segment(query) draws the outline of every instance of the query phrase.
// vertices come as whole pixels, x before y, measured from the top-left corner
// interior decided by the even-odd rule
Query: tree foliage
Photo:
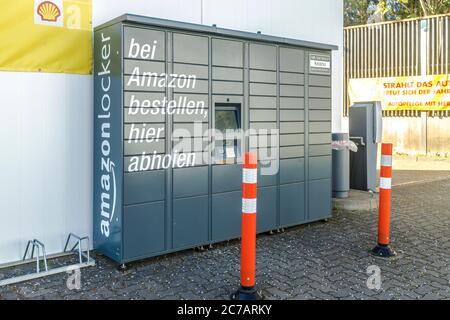
[[[410,18],[423,17],[433,15],[450,13],[450,0],[344,0],[344,22],[346,26],[356,25],[386,21],[400,20]]]

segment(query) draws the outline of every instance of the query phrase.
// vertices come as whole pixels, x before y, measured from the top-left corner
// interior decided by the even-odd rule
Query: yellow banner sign
[[[373,101],[381,101],[383,110],[419,110],[423,111],[434,110],[450,110],[450,75],[445,75],[422,76],[406,77],[379,78],[351,79],[349,81],[348,92],[350,100],[350,105],[356,102]]]
[[[50,72],[84,74],[90,74],[92,70],[92,7],[91,0],[0,0],[0,70],[9,71]]]

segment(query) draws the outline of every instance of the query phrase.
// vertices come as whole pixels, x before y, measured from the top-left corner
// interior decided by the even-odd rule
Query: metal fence
[[[430,75],[450,73],[450,14],[430,17],[349,27],[344,29],[344,115],[348,115],[349,101],[347,88],[349,79],[356,78],[365,78],[411,76],[426,74]],[[406,110],[404,111],[384,111],[384,116],[420,116],[420,111]],[[430,111],[429,116],[450,116],[450,111]]]

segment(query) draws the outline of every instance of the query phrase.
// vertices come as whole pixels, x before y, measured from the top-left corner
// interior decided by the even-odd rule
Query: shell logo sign
[[[45,0],[34,0],[34,24],[40,24],[52,26],[57,26],[62,27],[64,24],[63,9],[63,5],[62,0],[51,0],[53,1]]]
[[[0,0],[0,10],[1,14],[0,23],[0,71],[38,72],[91,74],[92,70],[92,0],[18,0],[14,1]]]
[[[42,20],[47,21],[56,22],[57,18],[61,16],[61,10],[54,3],[49,1],[45,1],[40,4],[37,9],[37,13],[38,13]]]

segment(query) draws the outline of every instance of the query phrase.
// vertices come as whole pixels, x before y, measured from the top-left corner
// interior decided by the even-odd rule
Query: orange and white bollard
[[[378,244],[372,251],[373,254],[380,257],[389,257],[397,255],[389,246],[390,244],[390,223],[391,201],[392,171],[392,157],[393,145],[390,143],[383,143],[381,150],[380,176],[379,191],[379,210],[378,233]]]
[[[236,300],[258,300],[262,299],[255,286],[256,252],[256,213],[257,191],[257,155],[253,152],[246,152],[244,156],[242,190],[242,228],[241,251],[241,260],[240,287],[231,297]]]

